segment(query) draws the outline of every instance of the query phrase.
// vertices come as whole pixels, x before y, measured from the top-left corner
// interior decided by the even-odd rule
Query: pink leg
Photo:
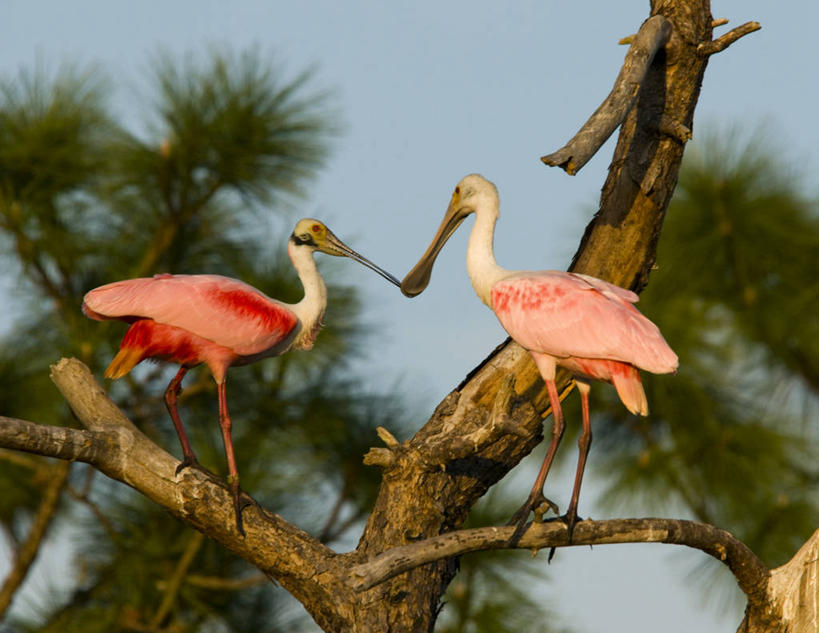
[[[577,521],[577,509],[580,490],[585,467],[592,440],[592,433],[590,424],[589,405],[589,397],[590,385],[584,381],[576,379],[576,384],[581,396],[582,410],[582,432],[578,440],[579,454],[574,485],[569,507],[566,516],[569,534],[569,542],[571,543],[574,526]]]
[[[554,381],[550,381],[546,383],[553,414],[553,437],[542,465],[530,494],[530,500],[541,494],[549,471],[565,429],[565,423],[556,387]]]
[[[181,382],[189,369],[183,365],[169,384],[164,395],[166,406],[174,425],[181,443],[183,452],[183,459],[176,469],[176,474],[188,466],[197,466],[199,465],[191,447],[177,410],[177,400],[178,396],[181,391]]]
[[[235,459],[231,433],[232,423],[228,412],[226,400],[225,383],[224,378],[218,385],[219,415],[219,420],[222,433],[229,473],[227,480],[233,497],[237,531],[241,534],[245,535],[241,516],[242,510],[249,502],[240,503],[240,497],[241,491],[239,485],[239,476]]]
[[[516,523],[517,526],[512,538],[512,542],[517,542],[522,534],[529,514],[539,506],[545,503],[557,514],[557,506],[543,495],[543,487],[565,429],[565,423],[555,382],[551,379],[546,381],[547,388],[553,415],[553,436],[543,463],[527,500],[519,510],[514,514],[510,523]]]

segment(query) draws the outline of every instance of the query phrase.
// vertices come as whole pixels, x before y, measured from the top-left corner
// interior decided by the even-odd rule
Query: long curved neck
[[[502,278],[510,273],[497,265],[494,255],[493,242],[495,226],[498,216],[497,201],[480,200],[475,209],[475,222],[469,238],[467,250],[467,268],[473,287],[482,302],[491,308],[491,290],[493,285]]]
[[[295,347],[310,349],[317,336],[325,312],[327,301],[327,292],[325,284],[316,266],[311,249],[289,242],[288,247],[288,253],[304,289],[304,296],[301,301],[290,306],[301,322],[301,329],[294,342]]]

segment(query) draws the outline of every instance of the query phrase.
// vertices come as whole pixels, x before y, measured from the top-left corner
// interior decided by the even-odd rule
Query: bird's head
[[[429,247],[413,269],[409,272],[401,283],[402,293],[409,297],[413,297],[421,293],[428,285],[434,263],[440,251],[446,242],[468,215],[479,210],[497,214],[498,206],[498,194],[495,185],[479,174],[470,174],[462,179],[455,187],[448,207],[441,223]]]
[[[370,268],[395,285],[400,287],[400,282],[393,276],[343,243],[325,224],[318,220],[310,218],[304,218],[297,223],[290,237],[290,242],[297,248],[307,248],[312,252],[319,251],[330,255],[348,257]]]
[[[325,224],[318,220],[310,218],[303,218],[297,223],[289,239],[297,246],[305,247],[311,250],[322,250],[322,252],[328,252],[323,250],[328,241],[328,236],[336,237],[327,228]],[[329,254],[337,254],[333,252]]]

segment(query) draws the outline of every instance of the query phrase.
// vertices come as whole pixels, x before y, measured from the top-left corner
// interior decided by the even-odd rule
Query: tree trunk
[[[458,528],[477,499],[533,449],[541,439],[541,420],[550,412],[544,386],[527,352],[508,340],[439,405],[429,422],[399,451],[400,457],[387,467],[376,504],[356,552],[363,557]],[[655,260],[657,243],[664,215],[675,186],[684,148],[684,140],[668,133],[670,129],[690,128],[708,56],[698,53],[698,44],[711,41],[711,18],[708,1],[677,1],[652,2],[652,14],[664,17],[671,26],[668,43],[652,58],[635,103],[623,124],[597,214],[587,228],[571,268],[638,291],[644,287]],[[457,571],[457,560],[446,560],[403,574],[376,588],[380,597],[370,608],[356,612],[360,631],[427,631],[433,628],[441,595]],[[486,448],[457,459],[429,459],[428,443],[440,437],[464,435],[477,432],[486,422],[504,379],[511,374],[516,380],[508,418],[523,432],[519,435],[507,433]],[[568,381],[565,375],[560,387],[565,395]]]

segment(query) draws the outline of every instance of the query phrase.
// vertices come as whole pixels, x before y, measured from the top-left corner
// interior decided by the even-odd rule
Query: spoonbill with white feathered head
[[[589,416],[588,396],[592,379],[612,383],[625,407],[634,414],[647,415],[648,405],[638,369],[658,374],[675,372],[679,360],[663,338],[658,328],[633,306],[639,298],[635,293],[591,276],[561,271],[511,271],[501,268],[496,262],[493,250],[494,231],[499,212],[497,187],[478,174],[465,176],[455,188],[443,220],[429,248],[401,284],[402,293],[411,297],[418,295],[428,286],[434,261],[445,243],[467,216],[474,213],[475,221],[467,247],[467,270],[476,294],[496,315],[503,327],[515,341],[530,353],[546,384],[554,419],[553,436],[544,461],[528,499],[512,519],[518,526],[514,538],[520,537],[530,512],[547,503],[555,510],[555,505],[543,496],[543,487],[565,427],[555,379],[557,365],[571,371],[581,396],[583,429],[578,442],[580,451],[572,495],[566,515],[570,538],[577,519],[577,507],[582,478],[592,438]]]
[[[231,436],[231,420],[228,412],[225,389],[226,372],[230,366],[248,364],[266,357],[281,355],[291,349],[311,349],[318,333],[327,303],[326,287],[313,259],[314,252],[349,257],[370,268],[395,285],[401,285],[398,280],[344,244],[320,221],[308,218],[299,221],[289,239],[288,253],[304,288],[304,299],[294,304],[283,303],[238,280],[216,275],[159,275],[110,283],[90,291],[84,296],[83,312],[94,320],[119,319],[131,324],[124,337],[119,351],[104,373],[107,378],[121,378],[143,360],[150,358],[182,365],[164,393],[166,405],[182,445],[183,459],[175,471],[198,464],[177,411],[177,401],[183,378],[190,368],[205,362],[217,384],[220,423],[229,471],[228,481],[233,498],[237,530],[243,535],[242,510],[247,504],[240,501],[239,479]]]

